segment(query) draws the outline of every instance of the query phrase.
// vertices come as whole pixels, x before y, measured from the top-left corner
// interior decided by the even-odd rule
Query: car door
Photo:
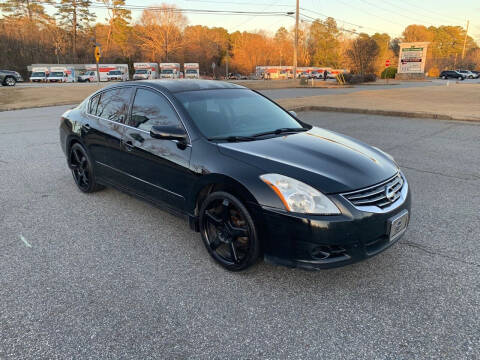
[[[183,211],[185,207],[185,200],[189,190],[193,183],[193,174],[189,168],[191,149],[190,144],[182,144],[173,140],[167,140],[155,139],[150,136],[151,127],[157,125],[168,125],[185,129],[176,111],[166,96],[155,90],[142,87],[138,87],[135,93],[130,114],[122,141],[124,154],[123,171],[130,175],[130,186],[143,196],[156,202],[160,202],[176,210]]]
[[[126,182],[120,169],[122,162],[121,140],[124,133],[125,127],[124,123],[127,117],[133,91],[133,87],[117,87],[102,92],[91,98],[88,109],[87,121],[84,125],[85,129],[83,138],[89,152],[93,159],[97,177],[98,177],[110,183],[122,185]]]

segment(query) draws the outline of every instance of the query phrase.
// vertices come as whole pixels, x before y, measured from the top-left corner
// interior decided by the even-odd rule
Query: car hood
[[[375,184],[395,175],[399,170],[395,162],[384,153],[355,139],[324,129],[314,127],[310,130],[305,132],[270,138],[262,140],[231,143],[219,143],[218,146],[221,153],[232,158],[254,165],[266,173],[276,173],[291,177],[306,183],[325,193],[339,193],[363,188]]]

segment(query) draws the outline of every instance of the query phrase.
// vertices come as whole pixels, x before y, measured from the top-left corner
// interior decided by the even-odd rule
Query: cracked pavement
[[[58,142],[59,117],[68,106],[0,112],[0,359],[117,359],[121,358],[154,359],[288,359],[476,359],[480,358],[480,231],[480,124],[339,113],[304,112],[299,114],[306,122],[352,136],[391,153],[403,169],[413,190],[412,218],[408,232],[395,246],[367,261],[343,268],[314,272],[279,267],[261,262],[249,271],[239,274],[226,272],[209,259],[198,234],[189,230],[186,222],[146,203],[109,188],[90,196],[76,190]]]

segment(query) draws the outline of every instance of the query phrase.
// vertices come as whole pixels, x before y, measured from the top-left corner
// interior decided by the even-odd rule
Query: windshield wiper
[[[259,133],[251,135],[253,137],[260,137],[266,135],[276,135],[284,133],[288,133],[301,132],[311,130],[308,128],[300,127],[302,128],[280,128],[275,130],[264,132]]]
[[[252,141],[257,140],[256,138],[249,136],[229,136],[225,137],[216,137],[208,138],[209,141],[220,140],[222,140],[230,142],[249,141]]]

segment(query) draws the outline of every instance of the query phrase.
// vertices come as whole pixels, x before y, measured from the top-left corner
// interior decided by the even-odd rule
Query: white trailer
[[[32,69],[32,73],[30,77],[30,81],[33,82],[47,82],[48,77],[49,73],[49,69],[46,67],[35,67],[33,68]]]
[[[125,76],[126,80],[130,79],[129,78],[128,65],[126,64],[99,64],[99,69],[100,81],[108,81],[108,74],[110,71],[114,71],[118,70],[122,72]],[[96,69],[96,64],[86,64],[85,67],[87,71],[95,71],[96,73],[97,67]]]
[[[159,67],[157,63],[134,63],[134,66],[135,72],[133,76],[133,80],[148,80],[157,79],[159,74]]]
[[[178,63],[161,63],[160,66],[160,77],[163,78],[167,78],[176,79],[180,77],[180,64]]]
[[[199,74],[199,63],[184,63],[184,78],[189,79],[199,79],[200,75]]]

